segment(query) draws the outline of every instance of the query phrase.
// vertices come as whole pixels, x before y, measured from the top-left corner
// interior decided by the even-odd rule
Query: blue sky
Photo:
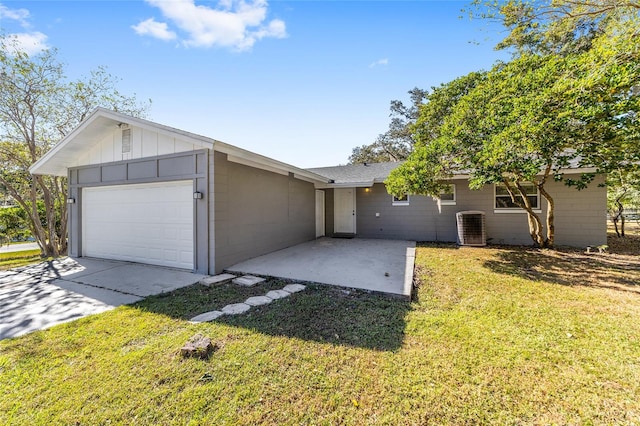
[[[122,92],[153,100],[149,116],[151,120],[210,137],[301,167],[312,167],[345,164],[353,147],[373,142],[378,134],[386,131],[389,121],[389,102],[394,99],[408,100],[407,91],[414,87],[429,88],[475,70],[486,69],[507,54],[492,50],[501,37],[501,27],[485,21],[459,17],[467,2],[449,1],[283,1],[244,0],[202,1],[183,0],[110,1],[0,1],[0,31],[5,34],[18,34],[27,49],[59,48],[59,58],[66,63],[69,77],[78,77],[101,65],[122,79],[120,86]]]

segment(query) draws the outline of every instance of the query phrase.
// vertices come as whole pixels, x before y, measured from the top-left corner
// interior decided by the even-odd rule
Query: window
[[[410,195],[406,194],[405,195],[397,197],[396,196],[392,196],[392,205],[395,206],[404,206],[409,205],[409,196]]]
[[[525,211],[512,201],[505,185],[501,184],[495,184],[495,209],[509,211]],[[539,195],[538,188],[534,185],[530,183],[523,183],[520,185],[524,188],[526,195],[530,202],[533,209],[535,210],[539,209]]]
[[[456,205],[456,197],[455,184],[449,184],[446,189],[442,192],[439,194],[440,205]]]

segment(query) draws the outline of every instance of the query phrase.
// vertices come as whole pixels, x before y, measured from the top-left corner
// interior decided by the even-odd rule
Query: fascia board
[[[29,172],[33,174],[50,174],[58,176],[66,176],[66,167],[60,166],[47,168],[47,164],[69,145],[77,137],[97,120],[102,117],[111,120],[116,123],[122,123],[159,133],[171,137],[178,137],[183,140],[194,145],[204,148],[212,149],[214,145],[215,140],[188,132],[142,119],[129,116],[99,107],[94,110],[80,125],[60,141],[50,150],[29,168]]]

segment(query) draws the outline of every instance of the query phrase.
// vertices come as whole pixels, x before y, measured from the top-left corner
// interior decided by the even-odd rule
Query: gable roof
[[[67,169],[81,153],[91,148],[100,142],[100,135],[122,124],[126,124],[157,132],[172,137],[176,137],[203,148],[213,148],[215,140],[210,138],[159,124],[143,119],[130,116],[103,108],[98,107],[70,133],[61,140],[49,151],[30,167],[29,171],[33,174],[67,176]]]
[[[60,141],[56,145],[29,168],[30,173],[41,175],[67,176],[67,168],[75,166],[75,160],[84,152],[91,149],[100,142],[100,136],[118,126],[125,124],[156,132],[173,138],[177,138],[196,146],[221,152],[227,154],[228,160],[234,162],[283,174],[293,173],[295,177],[301,179],[316,183],[326,184],[329,179],[314,173],[243,149],[211,138],[160,124],[154,122],[98,107],[70,133]]]
[[[314,168],[306,169],[312,172],[324,176],[332,180],[331,186],[370,186],[376,183],[382,183],[388,176],[391,171],[400,166],[404,162],[385,162],[383,163],[374,163],[352,164],[340,166]]]

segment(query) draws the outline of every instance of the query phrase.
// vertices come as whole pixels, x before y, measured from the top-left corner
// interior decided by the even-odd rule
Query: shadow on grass
[[[484,266],[498,273],[511,275],[535,281],[540,280],[567,286],[580,286],[604,288],[640,294],[640,259],[632,256],[609,254],[587,254],[574,250],[543,250],[521,247],[501,247],[495,258],[485,262]]]
[[[382,351],[392,351],[400,348],[404,338],[405,316],[412,305],[405,300],[357,290],[348,290],[326,285],[309,284],[305,290],[263,306],[253,307],[247,313],[233,316],[227,315],[218,318],[215,322],[241,327],[272,336],[283,336],[318,342],[359,347]],[[229,303],[240,303],[252,296],[263,295],[269,291],[282,288],[288,283],[280,280],[268,280],[267,282],[250,288],[229,284],[209,288],[199,284],[162,295],[150,297],[133,305],[139,309],[183,319],[189,319],[201,313],[222,308]]]

